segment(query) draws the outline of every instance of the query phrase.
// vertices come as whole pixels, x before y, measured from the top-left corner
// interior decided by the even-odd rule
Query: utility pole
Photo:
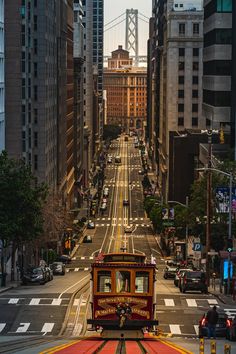
[[[212,202],[212,173],[211,169],[212,165],[212,131],[210,130],[209,129],[207,133],[208,137],[208,160],[207,181],[207,205],[206,212],[207,216],[206,225],[206,267],[207,281],[209,287],[210,281],[210,261],[209,256],[211,241],[211,222]]]

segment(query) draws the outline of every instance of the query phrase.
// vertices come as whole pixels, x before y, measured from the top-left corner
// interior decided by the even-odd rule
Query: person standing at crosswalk
[[[206,318],[207,322],[208,334],[208,338],[209,340],[212,336],[215,340],[216,336],[216,325],[218,321],[219,316],[217,310],[216,306],[212,306],[214,307],[208,311],[207,314]]]

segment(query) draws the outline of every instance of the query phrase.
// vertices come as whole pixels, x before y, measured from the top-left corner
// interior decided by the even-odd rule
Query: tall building
[[[208,1],[208,0],[204,2],[204,54],[203,99],[203,113],[208,129],[218,129],[223,128],[224,132],[229,133],[231,128],[232,145],[235,146],[235,102],[236,90],[235,86],[236,76],[235,62],[236,58],[236,34],[235,36],[236,27],[235,23],[236,19],[236,8],[235,1],[229,0]]]
[[[0,152],[5,149],[5,78],[4,71],[5,73],[4,64],[4,44],[4,0],[0,0]]]
[[[152,52],[155,56],[151,59],[156,62],[153,66],[155,79],[155,106],[153,112],[156,121],[153,140],[158,139],[156,156],[157,160],[158,182],[160,191],[165,200],[168,200],[168,195],[170,175],[169,173],[170,153],[170,132],[179,132],[179,135],[187,129],[195,130],[204,129],[205,125],[202,115],[202,79],[203,67],[202,63],[203,47],[203,10],[200,1],[193,2],[176,0],[157,0],[154,6],[153,12],[154,22],[154,33],[157,46]]]
[[[74,122],[75,126],[74,133],[74,151],[75,169],[76,193],[75,197],[77,200],[77,205],[81,206],[83,194],[84,181],[83,158],[84,135],[83,106],[83,83],[84,47],[83,39],[84,35],[84,27],[82,21],[83,12],[82,7],[82,0],[74,0]]]
[[[147,73],[146,68],[136,67],[132,66],[132,59],[129,58],[129,52],[123,49],[120,45],[118,49],[112,52],[112,57],[108,59],[108,68],[104,70],[104,89],[106,90],[107,102],[107,124],[122,126],[125,132],[136,131],[141,136],[143,136],[146,123],[147,114],[146,107],[146,98]]]
[[[84,114],[85,136],[84,154],[85,168],[85,177],[86,185],[88,186],[92,179],[94,167],[93,163],[95,155],[99,154],[102,136],[103,118],[103,114],[101,114],[102,107],[103,73],[103,32],[104,10],[104,0],[82,0],[84,14],[83,21],[85,29],[84,40],[84,56],[85,60],[84,69]]]
[[[5,34],[6,62],[5,72],[6,82],[6,149],[11,157],[22,158],[31,166],[33,172],[40,182],[46,182],[51,190],[60,191],[64,202],[68,208],[73,206],[74,182],[74,161],[73,154],[74,126],[73,101],[73,1],[35,0],[10,0],[5,3],[5,22],[6,30]]]

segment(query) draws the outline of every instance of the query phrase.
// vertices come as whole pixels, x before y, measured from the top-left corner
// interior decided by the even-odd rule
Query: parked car
[[[134,229],[134,225],[126,225],[124,228],[124,232],[127,233],[132,233]]]
[[[71,263],[71,261],[72,261],[70,256],[68,255],[62,255],[58,257],[58,261],[63,262],[65,264]]]
[[[208,291],[207,282],[206,273],[201,271],[185,271],[183,276],[181,280],[180,289],[183,293],[190,290],[197,290],[202,292],[203,293],[207,293]]]
[[[46,272],[44,268],[42,267],[38,267],[36,268],[32,268],[28,269],[24,274],[23,272],[22,280],[22,284],[25,285],[30,284],[28,283],[34,284],[38,284],[42,285],[46,283],[47,281]]]
[[[223,312],[218,311],[218,315],[219,315],[218,321],[216,325],[216,336],[219,337],[224,337],[229,338],[229,336],[230,330],[229,332],[230,324],[230,320],[229,320],[227,315]],[[207,325],[208,327],[206,316],[206,314],[204,314],[200,320],[199,323],[199,338],[201,338],[205,336],[208,336],[208,330]]]
[[[123,206],[129,206],[129,200],[128,199],[124,199],[123,202]]]
[[[46,277],[47,282],[53,280],[53,272],[51,268],[49,267],[45,267]]]
[[[50,268],[53,272],[54,275],[58,275],[57,274],[61,275],[65,275],[65,264],[64,264],[61,262],[52,262],[54,263],[50,264]]]
[[[191,269],[185,268],[178,268],[178,269],[175,275],[174,282],[174,284],[177,288],[179,285],[179,279],[182,273],[183,272],[187,271],[191,271]]]
[[[106,187],[105,186],[103,193],[103,197],[105,197],[105,198],[109,196],[109,189]]]
[[[166,279],[173,278],[171,279],[175,278],[176,270],[177,272],[177,267],[175,267],[167,266],[164,271],[163,278]]]
[[[113,163],[112,162],[112,157],[108,157],[107,162],[109,164]]]
[[[229,319],[228,325],[229,323],[228,334],[227,332],[228,336],[227,339],[229,339],[231,341],[236,341],[236,315],[233,319]]]
[[[92,239],[91,235],[85,235],[83,239],[83,243],[92,243]]]
[[[95,223],[91,220],[89,220],[87,224],[87,229],[95,229]]]

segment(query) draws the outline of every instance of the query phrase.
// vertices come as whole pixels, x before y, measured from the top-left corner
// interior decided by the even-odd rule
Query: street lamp
[[[229,179],[229,206],[228,225],[228,243],[231,244],[232,242],[232,191],[233,177],[232,173],[228,173],[224,171],[214,168],[209,168],[204,167],[206,168],[199,168],[195,170],[200,171],[211,171],[219,173],[228,177]],[[231,250],[229,251],[228,249],[228,271],[227,288],[227,292],[229,295],[230,291],[230,254]],[[206,253],[207,266],[208,266],[208,255],[209,251],[210,239],[206,240],[206,245],[208,245],[207,250],[206,248],[207,255]],[[207,271],[209,271],[208,267],[207,268]]]
[[[187,247],[188,249],[188,225],[186,221],[185,234],[185,241],[186,245],[185,250],[185,259],[187,263],[188,252]],[[188,208],[189,204],[189,199],[187,195],[186,198],[186,204],[180,203],[182,202],[174,201],[168,201],[168,205],[170,203],[175,203],[180,205],[186,208]]]

